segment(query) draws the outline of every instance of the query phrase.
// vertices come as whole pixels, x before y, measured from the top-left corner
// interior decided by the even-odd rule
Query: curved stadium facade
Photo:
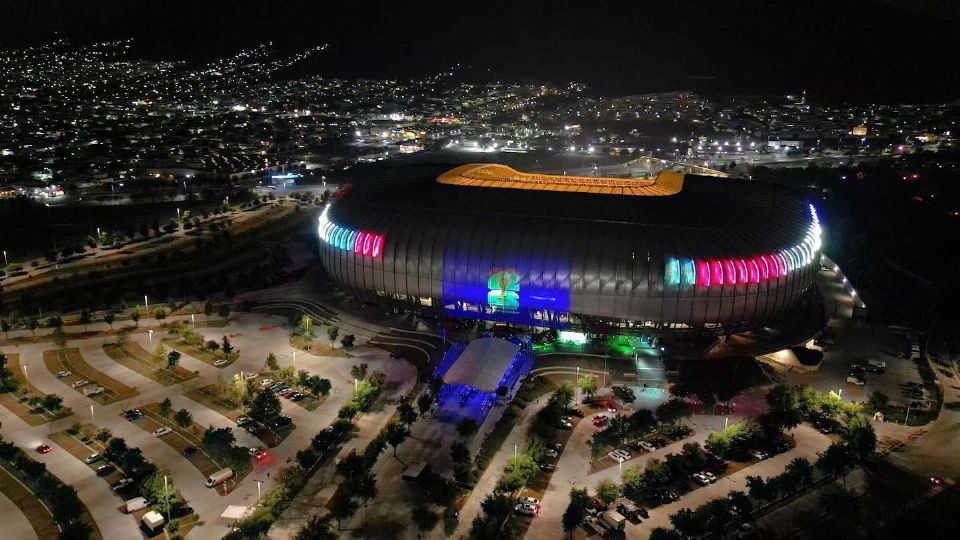
[[[819,263],[820,227],[815,209],[784,188],[767,183],[662,172],[654,179],[588,178],[521,173],[501,164],[463,165],[440,175],[370,180],[341,190],[319,216],[320,258],[329,276],[344,290],[361,300],[457,317],[563,329],[642,334],[676,331],[730,335],[764,325],[788,312],[810,288]]]

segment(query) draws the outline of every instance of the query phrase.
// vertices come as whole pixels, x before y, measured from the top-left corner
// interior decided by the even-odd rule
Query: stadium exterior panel
[[[455,317],[564,329],[629,333],[689,331],[731,334],[765,325],[789,311],[810,288],[819,263],[820,225],[814,208],[783,187],[759,182],[663,172],[654,180],[573,177],[524,174],[501,165],[463,165],[438,176],[374,179],[341,190],[321,213],[318,226],[321,261],[330,278],[358,299]]]

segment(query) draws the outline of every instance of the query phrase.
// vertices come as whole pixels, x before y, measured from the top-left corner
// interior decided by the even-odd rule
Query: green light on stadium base
[[[579,345],[585,345],[588,341],[587,335],[585,333],[572,331],[558,331],[558,342]]]

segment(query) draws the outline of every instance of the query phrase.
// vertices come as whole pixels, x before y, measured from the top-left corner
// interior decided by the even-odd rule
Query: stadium
[[[784,187],[766,183],[664,171],[651,179],[579,177],[521,173],[502,164],[471,164],[438,174],[375,178],[342,188],[319,216],[320,259],[329,278],[357,300],[438,316],[592,333],[650,336],[727,336],[762,327],[786,315],[810,291],[819,266],[820,226],[815,208]]]

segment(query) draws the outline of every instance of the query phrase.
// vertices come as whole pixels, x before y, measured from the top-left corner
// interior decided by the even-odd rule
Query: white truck
[[[151,510],[143,515],[141,519],[141,527],[144,531],[150,537],[154,536],[162,532],[165,521],[163,517],[160,513]]]
[[[132,499],[125,501],[125,511],[129,514],[137,511],[146,507],[147,505],[147,500],[143,497],[137,497]]]
[[[619,531],[624,531],[626,523],[626,518],[618,512],[614,510],[608,510],[600,513],[599,518],[607,528]]]
[[[87,386],[83,389],[83,394],[88,397],[94,396],[100,394],[104,392],[104,387],[97,385]]]
[[[206,481],[206,487],[214,487],[219,485],[225,482],[230,479],[234,476],[234,471],[230,468],[225,468],[216,472],[208,477]]]

